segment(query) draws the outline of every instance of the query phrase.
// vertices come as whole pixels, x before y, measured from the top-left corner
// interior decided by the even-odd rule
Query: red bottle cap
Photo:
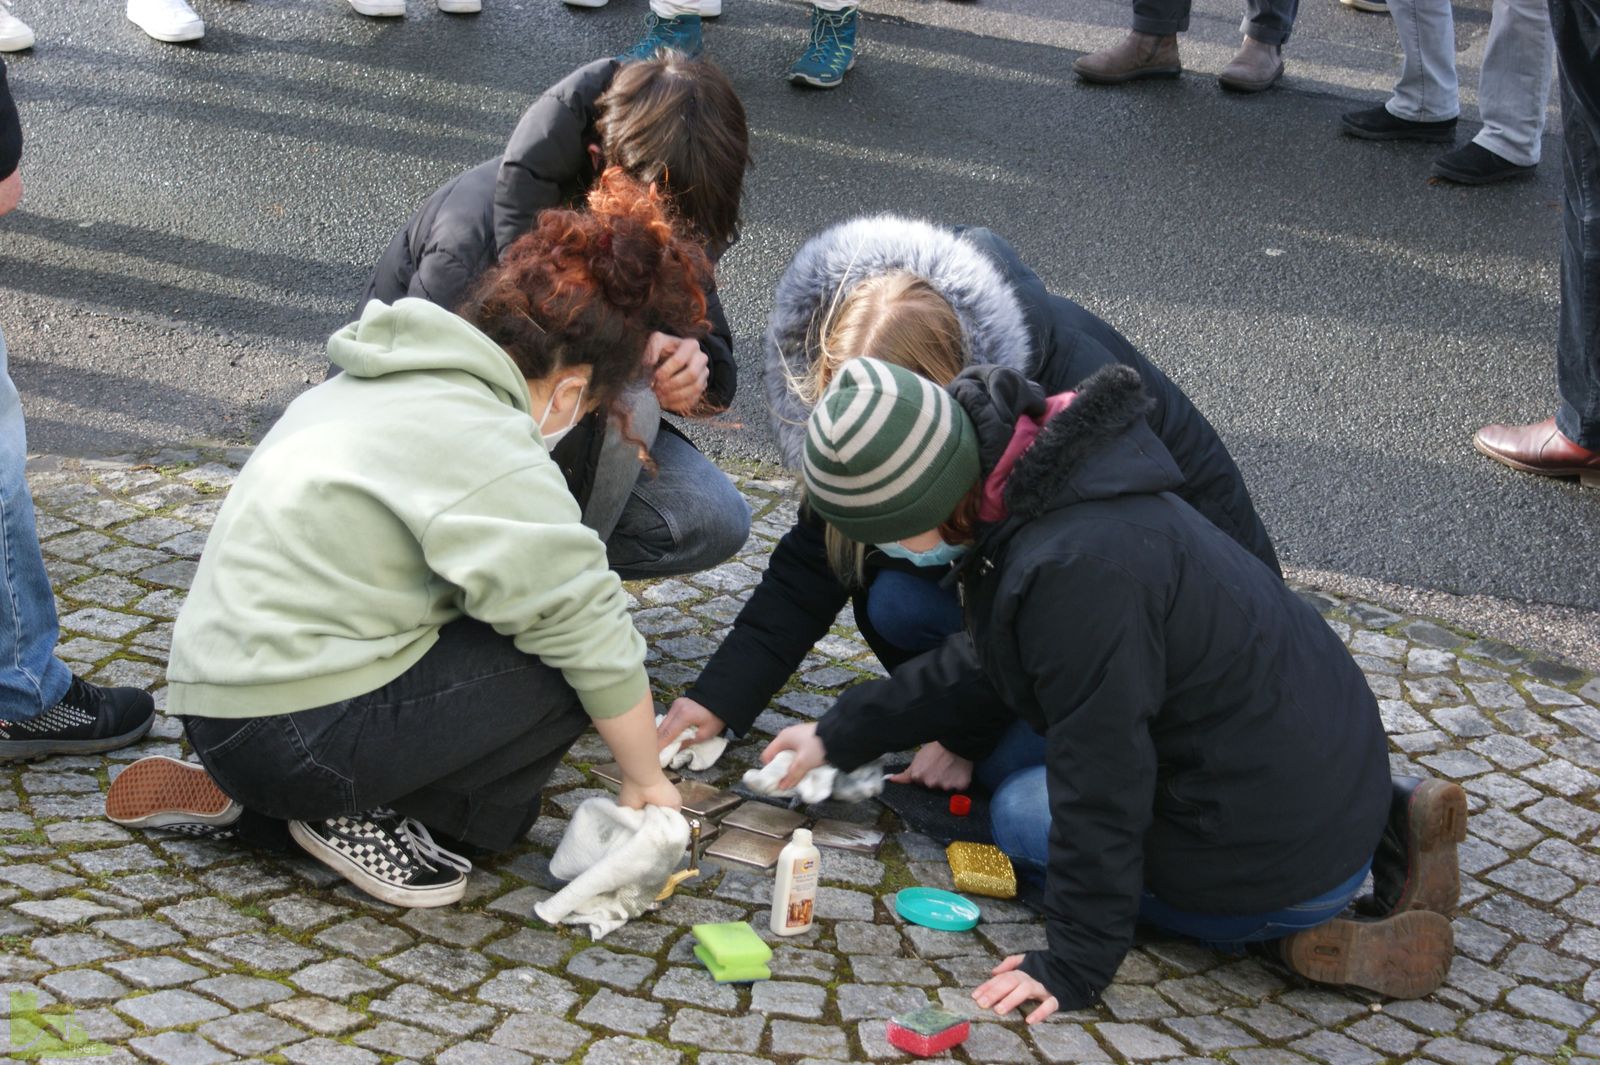
[[[959,817],[967,816],[970,812],[972,807],[972,800],[967,795],[955,794],[949,798],[949,812],[953,815]]]

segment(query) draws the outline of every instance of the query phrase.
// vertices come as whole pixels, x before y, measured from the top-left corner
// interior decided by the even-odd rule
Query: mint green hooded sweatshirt
[[[646,696],[645,644],[631,623],[626,596],[595,532],[580,524],[580,512],[534,421],[524,379],[509,357],[476,327],[429,302],[407,297],[390,306],[369,301],[360,319],[331,337],[327,353],[345,372],[295,398],[247,462],[217,518],[175,628],[168,670],[170,713],[238,719],[286,713],[334,703],[376,690],[406,672],[435,643],[440,626],[467,615],[514,639],[519,649],[562,671],[592,718],[621,715]]]

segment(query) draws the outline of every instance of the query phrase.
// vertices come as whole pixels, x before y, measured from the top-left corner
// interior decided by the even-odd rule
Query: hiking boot
[[[16,52],[32,48],[35,42],[35,37],[31,28],[4,9],[9,6],[10,0],[0,0],[0,52]]]
[[[1344,113],[1341,118],[1342,132],[1357,138],[1382,141],[1399,140],[1411,140],[1450,143],[1454,141],[1457,122],[1456,118],[1433,121],[1408,120],[1391,114],[1386,107],[1381,106]]]
[[[203,767],[197,764],[159,755],[144,758],[126,767],[112,783],[105,800],[106,817],[116,823],[131,828],[164,830],[199,837],[224,838],[232,834],[232,827],[244,810],[219,788]]]
[[[1132,31],[1124,40],[1111,47],[1079,58],[1071,67],[1081,80],[1096,84],[1117,84],[1144,78],[1176,78],[1182,73],[1176,34],[1161,36]]]
[[[1534,174],[1536,166],[1517,164],[1474,142],[1470,142],[1435,159],[1431,169],[1432,175],[1449,182],[1467,185],[1483,185],[1501,182]]]
[[[1315,928],[1291,935],[1280,942],[1281,956],[1290,970],[1310,980],[1325,984],[1359,987],[1395,999],[1419,999],[1440,987],[1448,975],[1453,955],[1453,929],[1447,917],[1429,911],[1415,910],[1376,920],[1336,919]]]
[[[1263,91],[1273,86],[1284,74],[1284,64],[1281,57],[1281,46],[1268,44],[1246,37],[1237,53],[1225,68],[1219,73],[1218,80],[1223,89],[1244,93],[1253,93]]]
[[[792,83],[805,84],[820,88],[832,88],[840,84],[846,72],[853,68],[856,56],[855,44],[858,20],[858,9],[854,7],[837,11],[828,11],[812,6],[811,11],[811,32],[806,50],[789,69],[788,78]]]
[[[128,746],[143,737],[151,726],[154,714],[153,700],[148,693],[136,688],[102,688],[74,676],[68,690],[59,702],[37,717],[18,721],[0,714],[0,763],[16,760],[31,760],[55,754],[89,754],[106,752]]]
[[[170,43],[180,43],[198,40],[204,36],[204,22],[184,0],[127,0],[125,16],[154,40]]]
[[[1457,846],[1466,839],[1467,813],[1466,794],[1459,785],[1446,781],[1413,777],[1394,778],[1390,816],[1373,859],[1374,895],[1363,902],[1362,909],[1381,916],[1416,910],[1425,910],[1448,916],[1459,902],[1460,886]]]
[[[415,908],[438,907],[461,900],[472,863],[436,844],[422,823],[390,811],[374,811],[313,822],[289,821],[289,834],[305,851],[369,895],[398,906]]]
[[[669,50],[679,52],[691,58],[698,57],[703,50],[701,18],[697,15],[681,15],[666,20],[652,14],[647,17],[647,30],[643,38],[631,48],[616,56],[619,62],[643,61],[652,58],[657,52]]]

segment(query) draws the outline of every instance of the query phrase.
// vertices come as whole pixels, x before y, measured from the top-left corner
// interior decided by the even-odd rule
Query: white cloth
[[[1546,0],[1493,0],[1490,25],[1480,71],[1478,102],[1483,125],[1474,142],[1519,166],[1538,163],[1552,82],[1554,46]],[[1459,115],[1455,28],[1450,0],[1391,0],[1389,5],[1403,51],[1401,73],[1386,108],[1395,117],[1415,121],[1442,121]]]
[[[864,801],[881,793],[884,786],[885,768],[883,760],[874,761],[845,774],[829,764],[807,772],[793,789],[781,789],[779,784],[787,774],[795,756],[793,751],[781,751],[766,766],[748,771],[743,776],[744,786],[761,795],[784,798],[796,796],[808,804],[825,801],[830,798],[848,802]]]
[[[689,824],[679,811],[659,806],[646,806],[642,811],[620,806],[611,797],[590,798],[577,807],[550,863],[551,874],[569,882],[559,893],[535,905],[535,913],[549,924],[587,925],[595,941],[655,906],[655,898],[685,855],[690,833]]]
[[[720,735],[698,743],[698,726],[689,726],[667,747],[660,752],[660,764],[662,768],[699,770],[705,770],[714,766],[726,749],[729,741]],[[658,727],[666,715],[657,715],[656,723]]]

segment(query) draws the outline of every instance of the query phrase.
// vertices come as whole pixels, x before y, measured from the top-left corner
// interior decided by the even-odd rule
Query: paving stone
[[[678,1065],[682,1060],[682,1053],[663,1046],[624,1036],[613,1036],[599,1041],[589,1048],[582,1060],[582,1065]]]
[[[827,997],[826,989],[814,985],[788,981],[771,980],[754,983],[751,988],[751,1011],[772,1015],[780,1015],[818,1021],[823,1016]],[[792,1053],[816,1053],[809,1051],[788,1051]],[[776,1041],[777,1028],[775,1024],[773,1037]]]
[[[1175,1016],[1177,1011],[1170,1003],[1150,987],[1135,985],[1128,986],[1113,984],[1104,991],[1103,1000],[1106,1007],[1118,1021],[1143,1021]]]
[[[229,1011],[224,1007],[185,990],[162,990],[143,996],[126,998],[116,1003],[115,1008],[118,1012],[130,1017],[146,1028],[156,1029],[171,1028],[190,1025],[227,1015]]]
[[[83,1005],[115,1001],[127,995],[130,989],[120,981],[105,973],[91,969],[73,969],[51,974],[41,979],[40,984],[61,1000],[76,1005]]]
[[[924,962],[914,959],[864,955],[850,959],[855,980],[865,983],[911,985],[930,987],[938,986],[940,982],[938,974]]]
[[[32,953],[58,967],[88,964],[125,953],[120,949],[98,936],[87,933],[66,933],[58,935],[34,938],[30,946]]]
[[[113,915],[119,911],[107,906],[71,897],[13,903],[12,910],[56,928],[69,927],[86,922],[97,917]]]
[[[136,1038],[130,1041],[130,1045],[142,1055],[165,1065],[207,1065],[234,1060],[232,1056],[218,1049],[200,1036],[190,1032],[167,1032],[156,1036]],[[105,1060],[103,1057],[88,1060]]]
[[[378,1054],[352,1045],[340,1043],[328,1038],[314,1038],[281,1050],[283,1057],[294,1065],[376,1065],[381,1060]]]
[[[152,919],[113,919],[96,922],[93,927],[96,932],[140,950],[152,950],[184,942],[184,938],[166,925]]]
[[[1395,1020],[1380,1014],[1359,1021],[1344,1030],[1343,1034],[1377,1050],[1386,1056],[1404,1059],[1424,1040],[1423,1036]]]
[[[625,990],[637,989],[656,969],[654,960],[633,955],[617,954],[601,947],[596,947],[581,952],[573,957],[566,966],[567,971],[576,977],[610,985]]]
[[[1566,1043],[1566,1033],[1541,1022],[1516,1018],[1504,1013],[1492,1011],[1468,1019],[1463,1031],[1467,1038],[1512,1051],[1528,1051],[1545,1055],[1552,1054]]]
[[[1506,995],[1505,1004],[1527,1016],[1570,1028],[1581,1028],[1596,1014],[1595,1008],[1543,988],[1524,984],[1514,989]]]
[[[848,1021],[875,1018],[885,1019],[929,1005],[927,993],[917,988],[901,988],[876,985],[844,984],[838,987],[836,1003],[841,1020]]]
[[[356,995],[365,994],[392,986],[395,981],[350,958],[336,958],[309,966],[292,975],[291,982],[305,992],[332,1000],[344,1000]]]
[[[506,937],[490,943],[481,949],[484,953],[515,963],[546,967],[555,965],[571,949],[568,941],[554,933],[523,928]]]
[[[328,949],[363,960],[368,960],[396,952],[412,943],[412,938],[403,931],[381,923],[370,917],[362,916],[325,929],[314,937],[314,942]]]
[[[1469,795],[1481,796],[1495,806],[1512,809],[1524,806],[1540,798],[1541,793],[1517,777],[1499,772],[1474,777],[1461,783]]]
[[[320,952],[303,947],[281,936],[265,933],[245,933],[209,941],[208,948],[225,957],[254,969],[268,971],[290,971],[323,956]]]
[[[1280,996],[1279,1002],[1309,1017],[1321,1025],[1330,1027],[1366,1011],[1365,1007],[1343,995],[1325,989],[1312,988],[1292,991]]]
[[[478,988],[476,995],[481,1001],[513,1009],[560,1014],[566,1014],[578,1000],[579,996],[568,983],[560,978],[533,968],[519,968],[502,971]]]
[[[281,1019],[267,1014],[251,1012],[238,1014],[207,1023],[198,1029],[198,1033],[210,1041],[237,1054],[264,1054],[273,1052],[288,1044],[305,1038],[306,1033]]]
[[[260,919],[240,913],[223,901],[215,898],[204,898],[181,902],[158,910],[162,917],[190,936],[208,940],[234,933],[259,929],[264,925]]]
[[[1489,872],[1486,876],[1488,880],[1530,898],[1544,902],[1554,902],[1572,892],[1577,885],[1571,878],[1560,872],[1527,860],[1520,860]]]
[[[1105,1023],[1097,1027],[1098,1035],[1108,1042],[1115,1051],[1131,1061],[1144,1061],[1175,1057],[1183,1053],[1183,1045],[1171,1037],[1160,1033],[1143,1024]]]
[[[360,1014],[323,999],[312,997],[303,997],[275,1003],[268,1007],[269,1012],[313,1031],[327,1035],[337,1035],[362,1025],[366,1019]],[[381,1014],[380,1004],[374,1004],[372,1012]],[[417,1023],[427,1023],[419,1019]]]
[[[575,1017],[578,1022],[608,1031],[621,1032],[644,1036],[663,1021],[667,1009],[660,1003],[622,995],[607,988],[602,988],[588,999]]]
[[[1432,1040],[1422,1047],[1422,1053],[1428,1057],[1452,1065],[1496,1065],[1504,1055],[1497,1051],[1449,1037]]]
[[[382,970],[403,980],[420,982],[445,991],[458,992],[483,981],[491,972],[492,966],[477,953],[425,943],[378,963]]]
[[[221,1000],[239,1010],[279,1002],[294,995],[290,989],[274,981],[231,973],[200,981],[192,985],[192,989]]]
[[[490,1039],[491,1043],[548,1059],[565,1061],[592,1037],[587,1030],[550,1015],[530,1013],[515,1013],[496,1029]]]
[[[527,1055],[506,1047],[477,1042],[470,1042],[455,1045],[443,1052],[435,1059],[438,1065],[529,1065],[533,1060]]]
[[[1569,839],[1577,839],[1589,835],[1600,823],[1600,815],[1559,798],[1546,798],[1522,810],[1521,815],[1530,821],[1548,828]]]
[[[758,1015],[749,1015],[735,1018],[692,1008],[685,1008],[677,1012],[668,1033],[669,1040],[707,1050],[753,1052],[759,1047],[766,1024],[765,1018]]]
[[[1217,1016],[1199,1016],[1167,1019],[1161,1025],[1203,1054],[1209,1054],[1220,1050],[1258,1045],[1258,1041],[1237,1025]]]
[[[208,975],[206,970],[175,958],[160,956],[136,958],[109,963],[106,967],[114,971],[124,979],[139,987],[153,989],[179,986],[192,983]]]
[[[684,1003],[709,1009],[732,1011],[738,1007],[738,995],[732,986],[716,983],[704,968],[694,969],[675,967],[669,969],[654,982],[650,993],[657,999]],[[763,986],[764,981],[753,986]],[[808,985],[789,985],[800,987]]]
[[[491,936],[504,931],[506,926],[501,921],[478,914],[455,911],[449,908],[411,909],[402,920],[403,924],[427,938],[436,939],[456,947],[468,947],[475,946]]]
[[[774,1051],[801,1057],[846,1060],[850,1057],[849,1041],[845,1031],[833,1025],[804,1024],[791,1021],[776,1020],[771,1023],[770,1041]]]

